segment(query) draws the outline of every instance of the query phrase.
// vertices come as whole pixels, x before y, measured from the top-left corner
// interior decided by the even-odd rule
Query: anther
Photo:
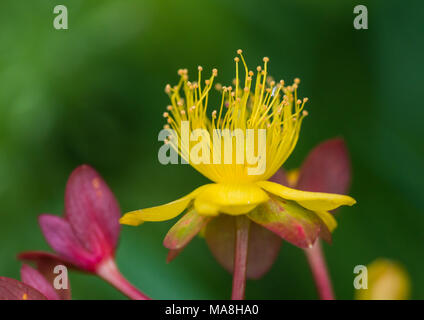
[[[239,60],[239,57],[235,57],[234,60],[235,62],[239,62],[240,58]]]
[[[268,57],[264,57],[263,60],[265,62],[269,62],[269,58]]]
[[[300,83],[300,79],[299,78],[295,78],[294,81],[295,84],[299,84]]]
[[[213,76],[217,76],[218,75],[218,71],[215,67],[212,71]]]
[[[307,116],[308,115],[308,111],[304,110],[303,110],[302,114],[304,115],[302,116]]]
[[[171,111],[173,107],[172,105],[168,105],[167,108],[168,111]]]
[[[198,71],[202,71],[203,70],[202,66],[198,66]]]
[[[242,54],[242,50],[240,49],[238,49],[237,52],[237,54],[240,54],[238,55]]]
[[[169,115],[168,112],[164,112],[163,115],[164,118],[168,118]]]

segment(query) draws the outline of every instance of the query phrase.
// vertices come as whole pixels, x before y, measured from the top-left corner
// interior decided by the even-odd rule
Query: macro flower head
[[[299,99],[298,94],[299,79],[286,86],[283,80],[276,82],[268,75],[269,58],[265,57],[263,66],[258,66],[255,73],[248,68],[241,49],[235,59],[236,75],[233,86],[216,85],[221,94],[219,107],[208,110],[209,96],[219,71],[213,69],[210,77],[202,82],[203,67],[199,67],[197,80],[191,82],[186,69],[179,69],[180,80],[176,86],[166,85],[165,92],[169,95],[171,103],[163,114],[167,122],[165,129],[169,130],[169,135],[165,142],[172,148],[188,163],[213,182],[199,187],[186,196],[164,205],[130,212],[124,215],[119,221],[123,224],[136,226],[146,221],[162,221],[171,219],[186,211],[185,215],[172,227],[164,241],[164,245],[171,250],[169,259],[175,257],[182,248],[214,218],[221,218],[227,216],[237,216],[234,226],[236,230],[244,229],[239,238],[244,240],[235,244],[241,244],[239,251],[245,253],[233,262],[241,260],[246,263],[248,247],[240,243],[249,241],[248,229],[254,230],[257,226],[250,227],[250,220],[300,247],[311,247],[315,238],[304,236],[318,230],[324,238],[331,239],[331,231],[334,227],[330,212],[342,205],[354,205],[355,199],[345,195],[316,192],[300,191],[269,180],[284,163],[294,149],[298,140],[302,122],[307,113],[304,109],[307,98]],[[237,131],[246,132],[246,139],[238,139]],[[242,161],[256,156],[256,163]],[[312,223],[301,224],[302,219]],[[244,69],[244,78],[239,75]],[[221,234],[224,239],[225,233],[224,229]],[[196,138],[202,142],[197,145]],[[240,160],[240,154],[246,157]]]
[[[268,211],[275,212],[280,210],[326,212],[342,205],[353,205],[356,200],[344,195],[299,191],[267,180],[281,167],[294,149],[298,139],[302,121],[306,114],[304,107],[307,99],[298,99],[298,87],[300,80],[296,78],[293,84],[285,86],[283,80],[276,82],[270,79],[268,72],[268,57],[263,59],[265,65],[257,67],[256,78],[254,72],[249,70],[241,51],[238,51],[239,56],[235,58],[236,70],[235,87],[230,86],[226,87],[218,86],[221,92],[221,104],[208,115],[208,98],[218,71],[214,69],[210,78],[202,82],[202,67],[199,68],[197,81],[191,82],[185,69],[179,70],[180,80],[176,86],[167,85],[165,90],[172,101],[164,115],[169,123],[165,126],[173,129],[167,142],[198,171],[214,182],[201,186],[182,198],[161,206],[129,212],[121,218],[121,224],[138,225],[145,221],[160,221],[172,219],[187,209],[190,214],[198,216],[201,221],[222,213],[230,215],[246,215],[260,205],[269,206]],[[232,139],[231,144],[225,144],[224,136],[218,136],[220,148],[210,140],[203,144],[209,146],[209,154],[212,159],[218,150],[219,158],[225,157],[227,147],[233,151],[240,147],[248,154],[258,153],[262,147],[266,150],[266,164],[264,173],[256,175],[248,172],[252,165],[246,162],[240,163],[236,159],[236,152],[230,152],[232,161],[201,163],[190,162],[190,142],[184,141],[181,122],[187,121],[189,125],[188,129],[191,134],[197,129],[204,129],[213,136],[213,129],[229,130],[244,129],[254,129],[255,140],[258,140],[260,129],[265,130],[266,136],[265,145],[252,146],[244,143],[238,144],[236,139]],[[271,201],[279,201],[279,207],[274,206]],[[244,79],[239,75],[244,68]]]

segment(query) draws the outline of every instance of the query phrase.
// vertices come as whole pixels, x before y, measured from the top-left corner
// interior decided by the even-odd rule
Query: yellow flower
[[[213,69],[211,77],[202,83],[202,67],[198,67],[198,80],[190,83],[186,69],[179,70],[180,80],[176,86],[167,85],[165,89],[171,101],[164,115],[167,121],[165,128],[172,129],[165,143],[169,143],[178,153],[198,171],[213,182],[199,187],[186,196],[165,205],[129,212],[121,218],[120,223],[135,226],[147,221],[160,221],[172,219],[180,214],[188,208],[193,209],[199,216],[215,216],[221,213],[232,215],[246,215],[260,205],[266,203],[271,199],[277,199],[284,204],[284,210],[291,210],[296,214],[304,211],[315,212],[322,220],[335,219],[326,212],[343,205],[353,205],[356,201],[349,196],[316,192],[299,191],[267,180],[280,168],[292,152],[298,140],[302,121],[307,114],[303,108],[308,99],[299,99],[297,91],[300,80],[295,79],[293,84],[285,86],[283,79],[277,83],[268,76],[268,65],[269,59],[265,56],[263,67],[258,66],[256,74],[248,69],[241,50],[237,50],[239,57],[235,57],[236,71],[234,87],[217,84],[215,88],[222,93],[220,107],[208,113],[209,94],[219,71]],[[259,141],[259,131],[266,132],[264,144],[253,147],[245,143],[241,143],[242,153],[259,153],[262,147],[265,151],[263,155],[266,159],[263,170],[256,174],[250,174],[257,164],[237,161],[236,151],[241,145],[234,139],[229,143],[225,143],[225,137],[218,135],[219,147],[215,149],[211,140],[217,129],[231,131],[253,129],[255,141]],[[205,139],[207,150],[201,149],[207,161],[200,162],[193,160],[191,156],[195,143],[184,139],[184,122],[188,124],[188,129],[191,136],[197,129],[203,129],[209,134]],[[230,152],[230,161],[214,161],[214,156],[221,160]],[[244,80],[240,76],[240,67],[244,69]],[[248,216],[256,222],[260,215],[256,214],[255,218]]]

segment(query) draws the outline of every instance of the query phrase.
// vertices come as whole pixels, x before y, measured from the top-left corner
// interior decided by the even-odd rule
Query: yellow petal
[[[329,230],[331,232],[335,231],[334,230],[337,226],[337,222],[333,215],[333,214],[330,213],[325,211],[316,211],[315,214],[317,214],[325,224]]]
[[[146,221],[163,221],[171,219],[177,216],[185,210],[189,204],[191,200],[197,196],[208,185],[204,185],[196,189],[189,194],[179,199],[164,205],[143,209],[132,211],[127,213],[120,219],[120,223],[128,225],[137,226]]]
[[[232,215],[237,215],[244,214],[254,209],[257,205],[266,201],[269,199],[268,195],[263,190],[253,183],[242,183],[238,184],[226,183],[221,183],[217,184],[209,184],[199,193],[194,202],[195,210],[202,215],[216,215],[220,213],[224,213]]]
[[[272,182],[268,181],[260,181],[256,184],[266,191],[287,200],[293,200],[297,202],[304,207],[312,211],[329,211],[337,208],[342,205],[348,205],[350,206],[356,203],[354,199],[348,196],[344,195],[326,193],[302,191],[286,187],[277,183]]]

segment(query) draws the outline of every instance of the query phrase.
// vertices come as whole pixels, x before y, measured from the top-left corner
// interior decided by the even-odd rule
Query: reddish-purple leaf
[[[163,244],[166,248],[174,250],[177,249],[181,249],[187,245],[193,238],[205,225],[210,218],[198,215],[195,210],[190,210],[169,230],[164,240]]]
[[[47,298],[41,293],[37,290],[17,280],[4,277],[0,277],[0,300],[46,300]]]
[[[22,282],[33,288],[37,289],[40,292],[49,300],[59,300],[60,298],[56,292],[52,284],[48,282],[46,278],[44,278],[42,274],[33,268],[29,266],[24,264],[21,269],[21,278]]]
[[[100,175],[92,168],[87,165],[82,165],[73,171],[67,183],[65,195],[65,215],[78,239],[83,242],[89,251],[104,257],[114,254],[118,239],[120,230],[119,219],[121,214],[118,203],[114,195]]]
[[[259,279],[268,272],[274,263],[278,255],[282,242],[281,238],[258,224],[252,222],[250,225],[249,238],[248,258],[247,265],[247,276],[252,279]]]
[[[285,186],[289,186],[287,179],[287,175],[283,168],[281,168],[268,180],[270,181],[281,184]]]
[[[73,267],[72,266],[71,262],[64,259],[55,254],[49,253],[50,252],[36,251],[28,251],[20,253],[17,256],[18,259],[24,262],[32,262],[36,263],[38,269],[39,264],[49,263],[49,261],[53,261],[66,266],[69,268]]]
[[[44,214],[39,217],[39,222],[43,233],[47,241],[54,251],[58,253],[60,257],[68,261],[82,269],[93,272],[98,262],[102,257],[100,256],[96,256],[91,253],[83,246],[75,235],[69,223],[65,219],[52,215]]]
[[[269,271],[276,259],[282,242],[281,238],[264,228],[252,222],[250,226],[247,265],[247,278],[256,279],[260,278]],[[218,262],[229,272],[233,273],[235,240],[235,217],[222,214],[210,221],[206,227],[205,237],[208,245],[212,253]]]
[[[51,285],[54,283],[54,279],[59,275],[54,272],[54,268],[59,265],[65,265],[68,269],[73,268],[73,265],[69,262],[62,259],[58,256],[50,253],[38,251],[32,251],[30,252],[23,252],[18,255],[18,259],[22,261],[35,263],[37,269]],[[55,289],[61,300],[71,300],[71,291],[70,287],[69,278],[68,279],[68,289]]]
[[[339,138],[328,140],[320,144],[311,151],[304,162],[301,168],[299,177],[296,188],[302,190],[307,191],[346,194],[351,180],[351,169],[348,151],[343,139]]]
[[[304,208],[293,201],[282,200],[278,198],[273,197],[265,203],[260,205],[248,214],[248,217],[254,221],[283,238],[285,240],[299,247],[306,248],[312,246],[320,233],[323,225],[321,219],[314,213]]]

